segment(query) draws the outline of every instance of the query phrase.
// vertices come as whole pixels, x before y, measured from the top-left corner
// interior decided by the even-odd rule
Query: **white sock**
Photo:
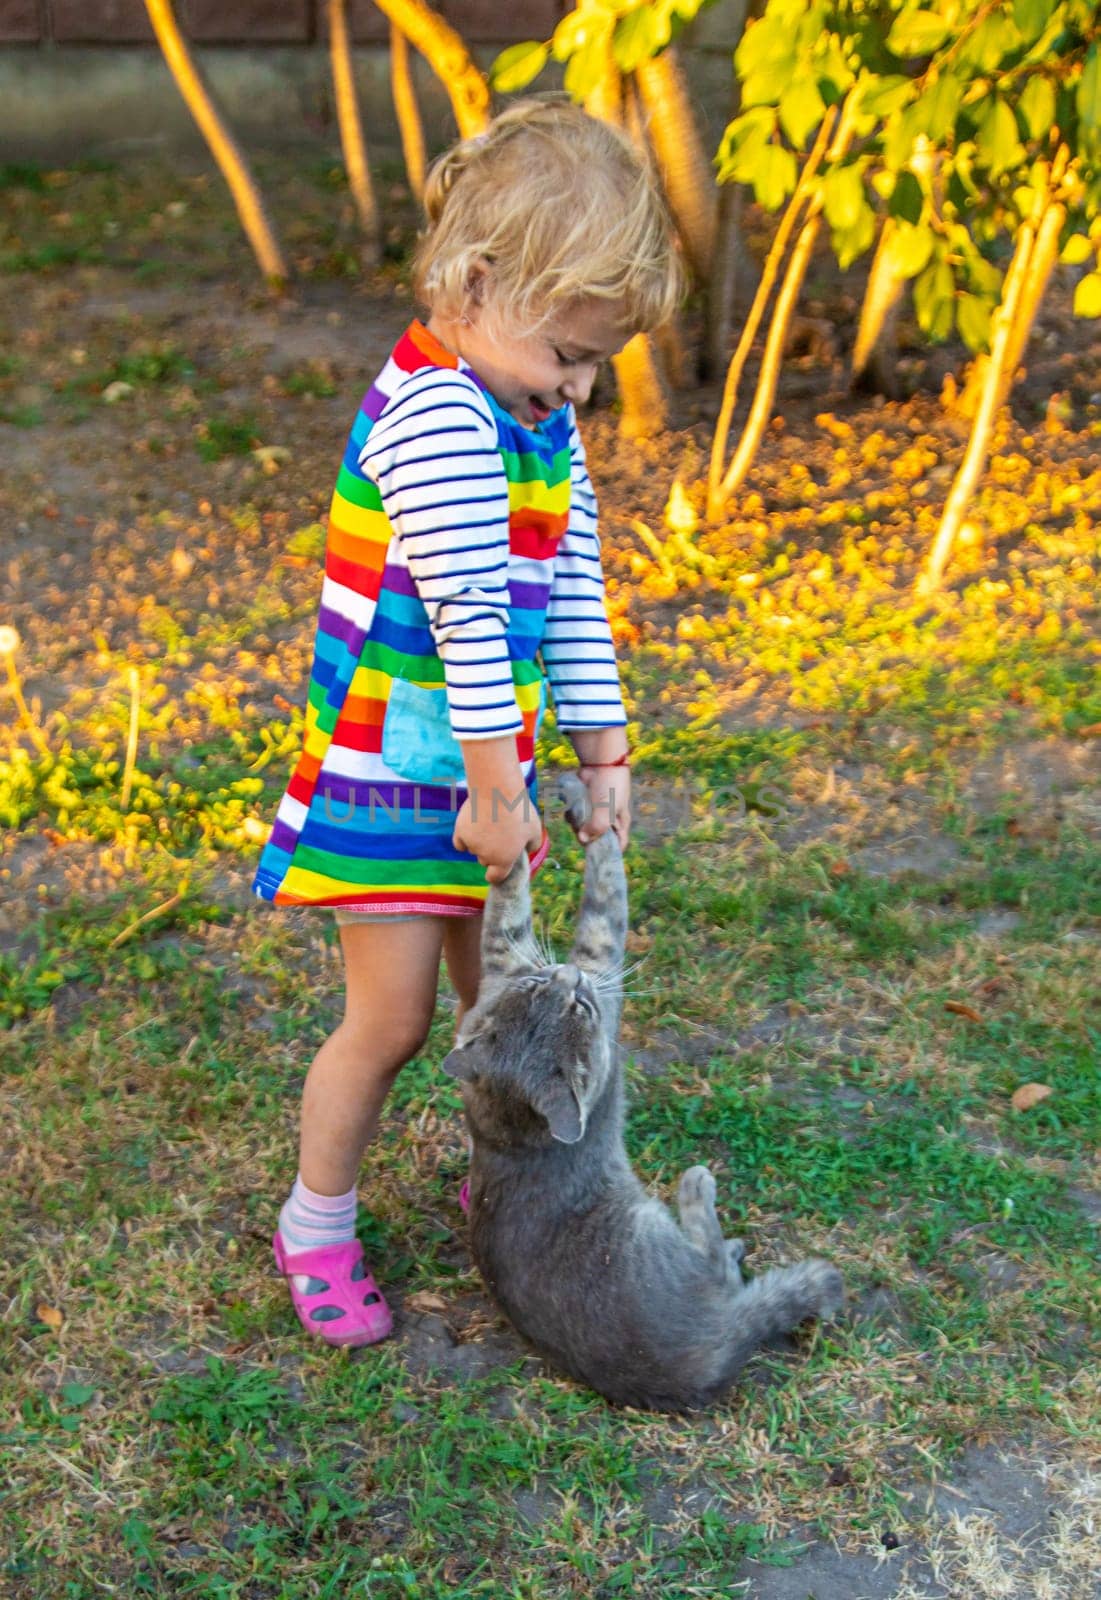
[[[279,1231],[288,1254],[351,1241],[355,1237],[356,1191],[354,1187],[342,1196],[326,1196],[317,1194],[306,1186],[299,1175],[280,1213]],[[296,1287],[305,1292],[309,1291],[310,1278],[296,1273]]]

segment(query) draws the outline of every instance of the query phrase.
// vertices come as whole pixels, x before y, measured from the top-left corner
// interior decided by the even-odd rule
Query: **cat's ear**
[[[460,1081],[475,1082],[482,1066],[482,1049],[479,1038],[475,1037],[467,1042],[455,1046],[441,1064],[442,1071],[449,1076]]]
[[[586,1120],[579,1096],[569,1078],[563,1072],[557,1072],[551,1080],[543,1086],[537,1097],[533,1099],[533,1107],[546,1121],[553,1137],[560,1142],[567,1144],[577,1143],[583,1135]]]

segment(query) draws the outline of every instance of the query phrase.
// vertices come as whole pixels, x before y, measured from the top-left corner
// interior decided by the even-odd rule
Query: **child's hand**
[[[502,883],[523,851],[530,853],[540,846],[543,835],[543,822],[537,809],[526,796],[521,804],[511,812],[499,801],[489,816],[482,816],[485,806],[479,810],[468,797],[459,810],[453,834],[455,848],[472,852],[486,869],[486,879],[491,884]]]
[[[630,802],[631,794],[631,773],[627,766],[587,766],[583,763],[580,768],[580,776],[588,792],[590,813],[577,831],[581,844],[588,844],[611,828],[615,830],[621,849],[626,850],[631,824]]]
[[[517,756],[515,739],[510,735],[490,740],[463,742],[463,756],[467,779],[468,797],[459,810],[453,834],[454,847],[474,854],[486,870],[489,884],[502,883],[523,851],[537,849],[543,838],[543,822],[526,789]]]

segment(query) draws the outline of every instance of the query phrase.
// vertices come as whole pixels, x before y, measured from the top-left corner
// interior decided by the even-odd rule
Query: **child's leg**
[[[450,919],[444,930],[443,949],[449,976],[458,998],[456,1029],[460,1025],[464,1016],[475,1004],[480,978],[480,948],[483,918],[479,915]]]
[[[365,1147],[376,1134],[381,1107],[399,1071],[421,1048],[433,1020],[445,919],[427,917],[394,923],[349,923],[340,929],[346,976],[344,1020],[320,1048],[307,1076],[303,1094],[300,1146],[300,1174],[307,1187],[320,1195],[342,1195],[354,1186]]]
[[[443,936],[441,919],[425,918],[392,923],[352,923],[340,927],[346,978],[344,1019],[319,1051],[309,1071],[303,1095],[299,1176],[282,1212],[273,1244],[278,1266],[287,1278],[296,1312],[306,1330],[334,1345],[361,1345],[375,1342],[390,1333],[393,1316],[364,1262],[362,1248],[355,1238],[356,1178],[364,1149],[376,1132],[382,1104],[401,1067],[420,1049],[432,1021]]]
[[[455,918],[449,923],[444,932],[444,952],[448,973],[458,998],[455,1027],[457,1031],[466,1013],[475,1005],[480,978],[480,948],[483,919],[481,915],[474,917]],[[469,1210],[469,1184],[464,1180],[460,1189],[459,1198],[463,1211]],[[472,1143],[468,1135],[464,1135],[468,1157],[472,1152]]]

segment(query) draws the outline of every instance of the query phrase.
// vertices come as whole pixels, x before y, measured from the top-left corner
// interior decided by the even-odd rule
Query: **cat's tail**
[[[758,1346],[777,1336],[788,1332],[808,1318],[830,1319],[840,1311],[844,1297],[842,1278],[838,1270],[826,1260],[810,1259],[793,1266],[771,1270],[754,1279],[735,1299],[732,1345],[727,1354],[726,1372],[732,1377]]]

